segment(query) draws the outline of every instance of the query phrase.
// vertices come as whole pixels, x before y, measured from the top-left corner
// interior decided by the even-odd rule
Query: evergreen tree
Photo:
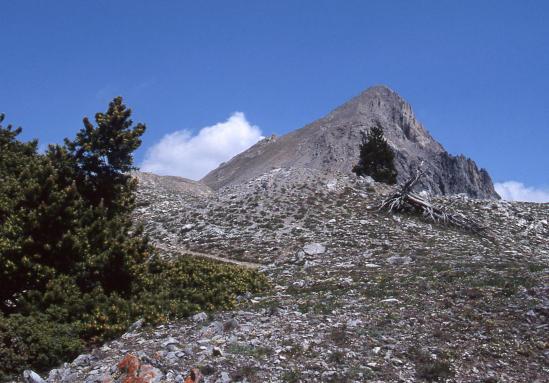
[[[57,278],[68,277],[77,289],[86,294],[98,288],[107,293],[130,294],[132,282],[151,251],[139,228],[133,228],[130,214],[134,204],[133,195],[136,183],[127,172],[132,169],[132,152],[138,147],[145,128],[141,123],[134,127],[130,119],[131,111],[124,106],[121,98],[116,98],[109,106],[107,113],[97,113],[95,127],[85,118],[84,127],[73,141],[66,140],[65,146],[51,145],[44,155],[37,154],[37,142],[22,143],[15,138],[22,130],[9,127],[0,129],[0,275],[2,282],[0,293],[0,310],[7,313],[18,310],[18,304],[24,301],[25,296],[32,297],[34,302]]]
[[[97,113],[95,117],[97,128],[85,117],[83,121],[85,127],[79,131],[74,141],[65,139],[65,146],[76,163],[77,168],[76,177],[80,193],[94,206],[102,205],[109,213],[115,214],[119,211],[125,212],[133,207],[133,193],[137,183],[131,178],[129,171],[134,170],[132,153],[141,145],[141,136],[145,131],[145,125],[139,124],[132,126],[131,111],[122,102],[122,97],[117,97],[110,104],[106,113]]]
[[[394,154],[383,135],[383,129],[378,125],[372,127],[367,134],[362,131],[362,142],[360,146],[360,156],[358,164],[354,166],[352,170],[359,176],[368,175],[372,177],[375,181],[382,182],[389,184],[396,184],[397,173],[394,164]]]
[[[178,260],[162,260],[155,256],[141,227],[134,225],[131,218],[136,182],[129,173],[133,168],[132,152],[139,146],[145,125],[131,123],[131,111],[124,106],[120,97],[110,103],[107,113],[98,113],[95,118],[96,126],[84,118],[84,127],[73,140],[65,140],[65,145],[50,145],[45,154],[38,154],[36,141],[25,143],[18,140],[21,128],[1,127],[4,116],[0,114],[0,382],[25,368],[45,369],[75,357],[87,345],[96,344],[126,331],[129,325],[138,318],[155,323],[205,310],[233,307],[236,297],[248,291],[258,291],[266,287],[266,279],[256,272],[225,264],[185,257]]]
[[[75,174],[73,178],[80,194],[89,208],[86,225],[88,245],[95,251],[85,258],[84,272],[80,275],[79,283],[82,287],[87,284],[87,289],[94,288],[98,283],[108,292],[115,291],[122,294],[129,293],[135,274],[149,253],[150,249],[140,227],[133,228],[130,214],[134,207],[134,193],[138,182],[129,173],[133,168],[133,153],[141,144],[141,137],[146,128],[143,124],[132,125],[131,110],[124,105],[121,97],[117,97],[110,104],[106,113],[97,113],[95,117],[96,127],[85,117],[84,128],[79,131],[74,141],[64,140],[69,160],[74,162]]]
[[[41,163],[39,157],[36,153],[37,147],[37,141],[25,143],[18,141],[17,137],[21,132],[21,128],[14,129],[11,125],[4,127],[0,126],[0,279],[1,283],[0,294],[0,310],[7,311],[15,305],[14,296],[17,292],[30,288],[27,276],[37,274],[38,270],[33,271],[35,254],[31,253],[23,256],[22,251],[23,246],[30,241],[28,234],[24,229],[30,225],[27,209],[28,200],[35,197],[38,184],[38,175],[41,171]],[[43,275],[48,274],[44,269],[39,271]],[[0,125],[4,119],[4,115],[0,115]]]

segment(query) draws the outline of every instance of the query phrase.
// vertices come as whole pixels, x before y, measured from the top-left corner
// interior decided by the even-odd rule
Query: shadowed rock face
[[[426,176],[418,188],[428,190],[435,194],[452,194],[465,193],[471,197],[491,199],[498,198],[489,175],[484,169],[479,169],[473,161],[463,156],[452,156],[436,141],[430,135],[416,119],[410,105],[395,92],[384,86],[376,86],[368,89],[322,118],[302,128],[289,133],[281,137],[272,136],[263,140],[206,175],[201,181],[214,189],[247,181],[276,168],[308,168],[349,173],[358,160],[361,131],[366,131],[375,124],[379,124],[383,129],[387,140],[394,150],[399,182],[408,177],[423,160]]]

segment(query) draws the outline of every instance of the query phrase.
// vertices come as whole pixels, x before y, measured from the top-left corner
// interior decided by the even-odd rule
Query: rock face
[[[427,175],[419,187],[434,194],[455,194],[464,193],[472,197],[486,199],[499,199],[489,175],[484,169],[478,169],[474,161],[463,156],[452,156],[436,141],[430,135],[416,119],[410,105],[395,92],[384,86],[374,86],[336,109],[326,116],[302,128],[280,137],[272,136],[263,140],[206,175],[201,181],[214,189],[247,181],[276,168],[308,168],[349,173],[358,160],[361,132],[366,131],[375,124],[379,124],[383,129],[387,140],[394,150],[399,182],[405,179],[423,160]]]

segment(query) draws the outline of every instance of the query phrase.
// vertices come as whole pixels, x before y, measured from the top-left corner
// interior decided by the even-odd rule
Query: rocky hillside
[[[396,153],[396,165],[400,181],[407,178],[414,169],[423,161],[427,170],[427,176],[420,187],[428,190],[435,194],[453,194],[464,193],[472,197],[492,199],[499,197],[495,191],[489,174],[483,169],[478,169],[474,161],[463,156],[452,156],[438,143],[416,119],[410,105],[395,92],[384,86],[377,86],[369,89],[336,109],[326,116],[302,128],[282,136],[266,138],[208,174],[202,181],[214,189],[251,180],[275,168],[308,168],[349,173],[358,160],[361,132],[366,131],[375,124],[381,125],[390,144]]]
[[[190,194],[163,183],[163,176],[141,184],[136,220],[140,220],[165,257],[186,253],[190,256],[218,257],[250,267],[257,267],[271,279],[272,290],[263,296],[242,295],[238,311],[200,314],[152,328],[136,324],[128,333],[49,373],[48,382],[184,382],[252,382],[545,382],[549,380],[549,205],[475,200],[462,196],[438,197],[432,202],[474,218],[487,229],[480,235],[426,222],[420,217],[382,213],[375,208],[389,188],[348,174],[311,169],[276,169],[244,183],[225,187],[215,193]],[[128,366],[133,366],[135,377],[127,381]]]
[[[160,176],[152,173],[142,172],[135,172],[133,174],[138,181],[141,188],[141,190],[154,190],[160,194],[165,194],[190,197],[194,196],[199,197],[205,197],[215,193],[208,186],[202,183],[181,177],[175,176]]]

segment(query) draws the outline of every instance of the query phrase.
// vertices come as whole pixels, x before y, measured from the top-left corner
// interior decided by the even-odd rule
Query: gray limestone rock
[[[23,373],[23,379],[25,383],[46,383],[46,381],[40,377],[37,373],[31,370],[25,370]]]
[[[145,322],[143,318],[140,319],[136,321],[128,328],[128,332],[133,332],[138,330],[142,328]]]
[[[81,354],[72,362],[73,366],[78,367],[89,365],[91,361],[93,358],[93,356],[89,354]]]
[[[195,322],[201,322],[205,321],[208,317],[206,313],[205,312],[201,312],[192,316],[192,320]]]
[[[308,243],[310,244],[306,244],[303,248],[304,253],[308,255],[310,255],[323,254],[326,250],[325,246],[319,243]]]
[[[304,127],[280,137],[272,137],[263,140],[206,175],[201,181],[216,190],[228,185],[233,185],[253,179],[276,168],[308,168],[349,173],[358,160],[362,132],[377,124],[383,128],[386,139],[395,152],[395,165],[398,172],[398,181],[406,180],[422,161],[427,174],[418,189],[425,189],[435,194],[453,194],[464,193],[472,197],[484,199],[499,199],[487,170],[478,168],[474,161],[461,155],[457,156],[450,155],[428,132],[415,117],[410,105],[395,92],[384,86],[376,86],[368,89],[322,118]]]

